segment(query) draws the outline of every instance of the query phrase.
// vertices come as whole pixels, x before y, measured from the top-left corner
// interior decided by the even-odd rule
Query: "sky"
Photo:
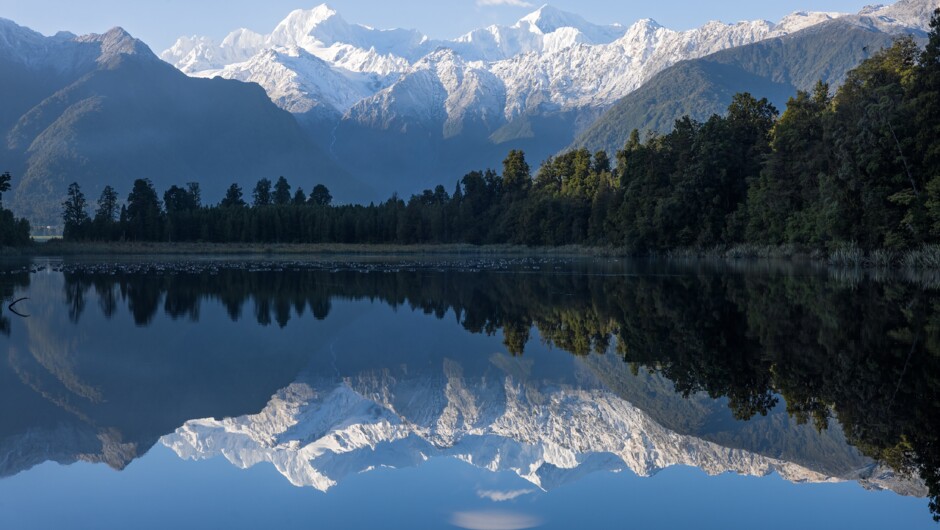
[[[219,40],[232,30],[243,27],[267,34],[293,9],[314,7],[322,0],[0,0],[0,17],[9,19],[47,35],[66,30],[79,34],[104,32],[115,26],[121,26],[158,52],[170,46],[180,35],[207,35]],[[790,12],[803,10],[856,12],[875,0],[775,0],[771,2],[757,2],[753,0],[660,0],[656,2],[633,0],[552,0],[551,4],[557,8],[576,13],[595,23],[620,23],[628,25],[641,18],[652,18],[667,27],[680,30],[699,26],[710,20],[729,22],[757,19],[778,20]],[[385,29],[399,27],[417,29],[435,39],[450,39],[472,30],[495,23],[510,24],[537,8],[545,0],[330,0],[329,4],[349,22]]]

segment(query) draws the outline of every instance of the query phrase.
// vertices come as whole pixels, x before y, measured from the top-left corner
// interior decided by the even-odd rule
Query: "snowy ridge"
[[[381,467],[414,467],[431,458],[452,457],[491,471],[511,471],[545,491],[595,471],[630,470],[641,476],[650,476],[667,467],[678,465],[695,466],[712,475],[728,472],[758,476],[775,473],[792,482],[829,482],[859,479],[867,488],[891,488],[904,493],[924,494],[921,484],[911,484],[881,469],[866,469],[850,477],[832,477],[796,464],[730,448],[665,429],[639,409],[603,388],[579,388],[545,382],[525,382],[510,375],[465,377],[459,364],[447,361],[440,377],[410,378],[402,374],[370,373],[342,380],[311,379],[295,383],[277,393],[260,414],[222,420],[193,420],[160,441],[184,459],[202,459],[223,456],[241,469],[268,461],[294,485],[327,491],[347,476]]]
[[[434,41],[415,30],[379,30],[346,22],[335,10],[325,5],[292,12],[267,36],[243,29],[232,32],[219,46],[206,37],[183,37],[160,56],[191,76],[239,79],[259,83],[279,106],[298,115],[317,109],[321,114],[348,119],[368,128],[401,129],[414,124],[451,136],[471,126],[481,125],[489,133],[522,114],[584,109],[603,110],[675,62],[701,57],[721,50],[782,36],[840,17],[877,30],[897,32],[905,28],[926,29],[930,13],[940,0],[903,0],[894,5],[870,7],[854,16],[839,13],[795,12],[776,24],[766,21],[749,21],[727,24],[715,21],[688,31],[672,31],[647,18],[630,26],[593,24],[578,16],[546,5],[510,26],[492,26],[471,32],[452,41]]]
[[[929,22],[933,12],[940,6],[940,2],[933,0],[900,0],[890,5],[878,5],[868,6],[861,11],[860,15],[874,18],[880,23],[888,26],[911,27],[925,30],[929,30]]]

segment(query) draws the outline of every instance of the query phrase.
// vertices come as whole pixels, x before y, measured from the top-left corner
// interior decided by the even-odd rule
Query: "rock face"
[[[65,32],[48,38],[6,20],[0,20],[0,62],[5,80],[0,86],[0,158],[16,180],[8,205],[37,225],[60,225],[61,205],[68,183],[78,182],[92,203],[105,185],[110,184],[122,194],[129,192],[134,178],[152,178],[160,193],[173,184],[200,181],[207,201],[216,202],[233,181],[248,187],[261,177],[276,178],[281,174],[308,188],[320,181],[341,195],[358,189],[358,185],[319,150],[289,113],[276,107],[258,86],[224,79],[192,79],[158,59],[147,46],[118,27],[102,35],[76,36]]]
[[[493,357],[493,366],[503,366],[483,374],[466,374],[458,362],[444,361],[441,373],[423,377],[388,369],[342,378],[305,377],[277,393],[260,414],[220,420],[192,420],[161,441],[184,459],[201,459],[222,456],[243,469],[264,462],[273,464],[292,484],[327,491],[348,476],[380,467],[414,467],[431,458],[453,457],[492,471],[512,471],[541,489],[551,489],[591,472],[629,470],[641,476],[650,476],[667,467],[678,465],[695,466],[712,475],[726,472],[762,476],[775,472],[793,482],[827,482],[856,479],[868,488],[889,488],[907,494],[924,495],[922,485],[902,479],[868,462],[839,476],[739,448],[731,448],[664,428],[643,411],[585,376],[580,384],[560,383],[522,376],[509,359]]]
[[[924,29],[936,0],[905,0],[889,7],[868,7],[859,15],[797,11],[777,23],[755,21],[726,24],[716,21],[688,31],[672,31],[647,18],[629,26],[592,24],[579,16],[546,5],[509,26],[492,26],[471,32],[451,41],[435,41],[412,29],[383,31],[346,22],[337,12],[324,4],[311,10],[295,10],[269,34],[262,35],[243,29],[233,32],[219,45],[204,37],[183,37],[160,56],[191,76],[237,79],[259,83],[278,106],[295,114],[309,133],[345,167],[383,193],[416,191],[423,187],[457,179],[467,170],[497,165],[510,148],[526,149],[535,164],[570,143],[608,109],[673,64],[732,48],[781,37],[836,19],[846,19],[871,31],[893,33],[912,28]]]

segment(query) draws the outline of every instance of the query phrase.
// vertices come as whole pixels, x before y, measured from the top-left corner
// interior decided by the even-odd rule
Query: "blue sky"
[[[314,7],[318,0],[0,0],[0,15],[49,35],[63,29],[78,33],[101,32],[120,25],[158,51],[170,46],[179,35],[204,34],[218,38],[241,26],[267,34],[292,9]],[[796,10],[856,11],[874,0],[775,0],[771,2],[756,2],[752,0],[726,0],[707,2],[700,0],[661,0],[654,2],[631,0],[553,0],[552,6],[580,14],[592,22],[629,24],[638,19],[650,17],[668,27],[679,29],[694,27],[712,19],[731,21],[762,18],[776,20]],[[347,21],[383,28],[402,27],[419,29],[434,38],[452,38],[473,29],[494,23],[511,23],[540,5],[542,0],[343,0],[331,0],[329,4],[340,12]]]

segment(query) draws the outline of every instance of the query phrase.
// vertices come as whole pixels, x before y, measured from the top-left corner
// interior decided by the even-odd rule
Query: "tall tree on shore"
[[[149,179],[136,179],[133,188],[128,197],[126,212],[128,231],[127,236],[133,239],[147,241],[159,240],[161,233],[161,205],[152,183]]]
[[[319,206],[329,206],[332,201],[332,196],[327,187],[321,184],[317,184],[313,189],[310,196],[310,203]]]
[[[291,187],[284,176],[279,177],[274,186],[273,203],[275,205],[281,206],[289,204],[291,200]]]
[[[90,220],[87,211],[87,201],[78,184],[74,182],[68,187],[66,200],[62,203],[63,209],[64,235],[65,239],[81,239]]]
[[[307,197],[304,191],[301,187],[298,187],[292,199],[291,204],[295,206],[301,206],[305,205],[307,201]]]
[[[119,213],[118,202],[118,195],[114,188],[109,185],[103,189],[97,203],[98,207],[95,214],[95,222],[111,222],[115,221]]]
[[[266,178],[262,178],[257,183],[253,192],[253,206],[258,207],[267,206],[271,204],[272,198],[272,184],[270,180]]]
[[[933,238],[940,238],[940,140],[940,66],[940,9],[936,9],[931,20],[929,38],[916,69],[917,77],[915,88],[917,95],[913,102],[915,113],[916,146],[921,159],[922,173],[928,180],[926,187],[926,204],[930,233]]]
[[[108,240],[114,239],[117,235],[117,228],[115,222],[119,214],[118,193],[110,186],[105,186],[97,202],[97,209],[93,221],[93,234],[90,236],[95,239]]]
[[[503,189],[511,195],[515,196],[526,193],[531,185],[531,173],[529,164],[526,161],[524,152],[520,150],[511,150],[507,157],[503,163],[503,172],[502,177]]]
[[[0,174],[0,208],[2,208],[2,200],[3,194],[11,189],[11,184],[12,177],[9,172],[5,172],[2,174]]]
[[[224,208],[239,207],[243,207],[247,205],[243,198],[243,192],[241,188],[237,183],[233,183],[227,190],[224,198],[220,203],[220,207]]]
[[[15,218],[12,211],[2,208],[2,197],[3,193],[10,190],[12,177],[9,172],[4,172],[0,177],[0,247],[5,246],[23,246],[30,243],[30,234],[31,228],[27,220]]]

